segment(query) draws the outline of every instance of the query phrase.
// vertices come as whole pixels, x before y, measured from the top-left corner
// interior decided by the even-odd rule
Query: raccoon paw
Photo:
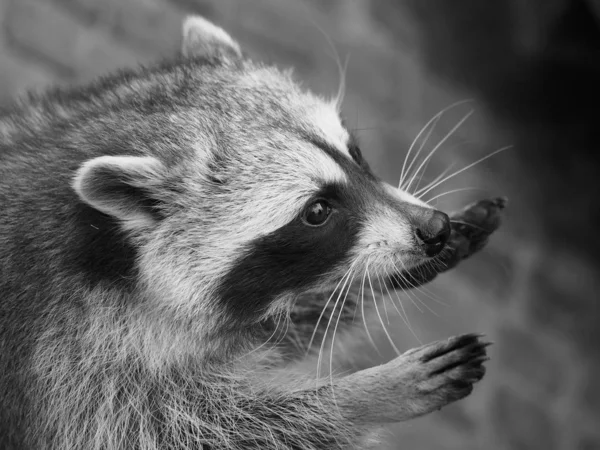
[[[472,392],[474,383],[480,381],[485,374],[484,362],[488,360],[485,348],[491,344],[481,340],[482,335],[472,334],[466,334],[443,341],[438,341],[410,351],[405,354],[411,360],[414,372],[413,376],[415,387],[415,397],[414,401],[419,403],[420,408],[423,413],[430,412],[467,396]]]
[[[460,260],[469,256],[483,248],[491,234],[499,228],[501,222],[502,212],[508,203],[506,197],[497,197],[499,198],[481,200],[470,205],[461,210],[450,215],[452,233],[448,246],[452,254]]]
[[[359,423],[390,423],[408,420],[429,413],[470,394],[474,384],[485,375],[486,348],[489,344],[480,340],[480,335],[468,334],[443,341],[435,342],[406,352],[385,364],[360,371],[339,380],[336,389],[338,393],[338,402],[349,419]]]

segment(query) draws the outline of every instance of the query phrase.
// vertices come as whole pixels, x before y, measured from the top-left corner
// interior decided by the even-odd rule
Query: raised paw
[[[338,402],[343,399],[344,411],[349,419],[357,422],[371,422],[386,423],[403,421],[426,414],[465,397],[471,393],[474,383],[482,379],[485,373],[483,363],[487,360],[486,349],[489,343],[482,341],[480,335],[467,334],[442,341],[438,341],[406,352],[386,364],[357,372],[341,380],[337,389]]]
[[[389,282],[390,286],[395,289],[409,289],[418,287],[433,280],[438,274],[449,270],[457,266],[460,261],[471,256],[485,246],[489,238],[497,229],[500,225],[503,211],[507,204],[507,199],[502,197],[487,199],[476,202],[455,213],[450,214],[451,230],[450,238],[441,253],[430,262],[429,261],[403,272],[391,276]]]
[[[450,215],[452,232],[449,244],[450,249],[456,249],[456,253],[460,253],[460,259],[467,257],[481,249],[486,243],[489,237],[500,226],[503,211],[508,203],[506,197],[497,197],[499,198],[481,200],[470,205],[461,210]]]
[[[481,341],[481,335],[473,334],[467,334],[460,336],[443,341],[439,341],[417,350],[419,361],[423,366],[420,372],[424,375],[418,384],[418,388],[431,403],[430,408],[439,408],[447,404],[465,397],[470,394],[473,388],[473,384],[482,379],[485,373],[483,363],[489,359],[486,354],[486,348],[490,343]]]

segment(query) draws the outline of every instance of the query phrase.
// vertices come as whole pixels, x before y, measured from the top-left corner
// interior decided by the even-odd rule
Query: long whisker
[[[339,53],[335,44],[330,36],[316,21],[311,18],[308,19],[312,24],[325,38],[330,49],[333,53],[334,60],[337,66],[339,79],[337,92],[334,98],[334,103],[339,113],[344,99],[346,88],[346,78],[347,66],[350,58],[347,55],[343,64]]]
[[[337,290],[340,285],[349,274],[352,268],[352,265],[344,274],[333,290],[327,301],[324,306],[318,319],[312,334],[311,338],[307,347],[306,354],[308,354],[313,343],[315,337],[318,330],[319,325],[325,313],[330,302],[335,294]]]
[[[337,318],[332,337],[330,348],[329,370],[330,384],[331,384],[332,396],[334,403],[337,408],[337,403],[335,397],[333,379],[333,354],[335,343],[335,338],[340,319],[344,309],[344,306],[351,288],[354,277],[354,275],[348,284],[348,287],[340,308],[340,311]]]
[[[361,313],[365,330],[367,336],[369,341],[377,352],[379,356],[382,356],[369,331],[367,325],[364,307],[364,286],[365,288],[364,282],[365,276],[368,275],[368,270],[370,259],[368,259],[366,264],[365,273],[363,277],[362,289],[361,294]]]
[[[415,190],[419,189],[419,187],[421,183],[423,180],[423,176],[424,176],[431,161],[431,158],[425,165],[423,169],[420,174],[415,187]]]
[[[454,168],[455,164],[453,163],[452,163],[445,169],[434,179],[421,189],[425,189],[433,185],[439,181],[443,178]]]
[[[430,159],[435,153],[454,133],[474,112],[474,110],[471,110],[448,132],[423,160],[415,172],[407,186],[403,190],[409,191],[410,187],[417,175],[423,167]]]
[[[400,260],[400,264],[401,263],[403,267],[403,271],[400,271],[394,262],[395,267],[398,272],[398,273],[407,284],[412,288],[414,288],[414,284],[410,282],[410,280],[403,273],[403,272],[407,272],[408,274],[408,270],[403,262],[403,261]],[[410,290],[405,290],[404,292],[409,299],[410,299],[412,303],[422,315],[423,311],[424,312],[410,294]],[[413,294],[419,303],[423,303],[422,302],[417,296]]]
[[[415,187],[414,190],[415,191],[419,190],[421,182],[424,177],[428,167],[433,159],[432,157],[425,165],[420,174]],[[437,181],[447,174],[455,164],[451,163],[436,179],[428,183],[430,185]],[[453,151],[457,148],[464,144],[469,143],[466,141],[462,141],[458,143],[445,148],[446,152]]]
[[[480,226],[467,222],[451,219],[450,222],[453,223],[460,224],[474,228],[487,232],[491,231]]]
[[[418,291],[423,293],[426,295],[423,291],[421,291],[417,285],[410,280],[410,273],[406,268],[406,267],[402,261],[401,260],[401,264],[402,264],[407,275],[402,274],[402,276],[405,282],[409,285],[412,290],[418,290]],[[419,303],[429,309],[427,305],[413,292],[413,294],[415,298]],[[394,263],[396,270],[398,270],[398,268]],[[421,313],[423,311],[419,309]],[[408,292],[406,292],[407,294],[408,296]],[[415,306],[417,306],[416,303]]]
[[[350,57],[349,54],[344,61],[343,66],[339,66],[340,62],[339,61],[339,54],[338,57],[338,67],[340,79],[337,93],[335,99],[335,105],[338,112],[341,112],[342,106],[344,100],[346,89],[346,77],[347,69]]]
[[[402,301],[397,291],[395,289],[394,293],[399,303],[402,313],[400,311],[393,300],[391,292],[387,286],[384,281],[383,285],[388,293],[388,297],[390,301],[409,330],[420,344],[421,342],[409,322],[408,314],[405,309]]]
[[[367,276],[369,285],[373,296],[373,303],[375,307],[376,312],[385,334],[392,347],[398,356],[401,354],[401,353],[394,343],[385,325],[379,312],[379,309],[377,305],[377,299],[374,291],[369,273],[367,271]]]
[[[384,293],[383,292],[383,283],[378,269],[375,274],[377,280],[380,288],[380,292]],[[387,324],[390,325],[390,321],[386,305],[385,299],[384,297],[383,305],[384,311],[385,317],[386,315]]]
[[[404,180],[406,163],[408,160],[410,154],[416,143],[424,132],[429,128],[429,132],[421,144],[416,156],[418,155],[430,136],[438,121],[446,112],[455,107],[462,104],[473,101],[473,99],[466,99],[455,102],[444,108],[430,119],[421,129],[411,144],[403,162],[399,185],[400,189]],[[406,172],[409,173],[413,163],[417,160],[414,156]]]
[[[419,133],[409,148],[403,164],[399,185],[399,189],[401,188],[404,182],[406,176],[410,171],[413,165],[418,159],[419,155],[431,136],[435,128],[441,117],[441,116],[434,117],[433,123],[430,121]],[[423,139],[422,139],[418,149],[405,172],[404,171],[404,166],[414,146],[419,138],[421,134],[429,125],[431,124],[427,133]]]
[[[332,313],[330,315],[326,328],[324,336],[322,340],[319,352],[317,363],[317,374],[320,374],[320,369],[322,360],[322,356],[324,347],[326,340],[327,335],[340,299],[348,282],[350,279],[351,272],[356,264],[357,260],[355,260],[350,266],[346,279],[343,284],[339,294],[336,299],[333,309]]]
[[[490,158],[499,153],[512,148],[512,146],[507,146],[499,149],[482,158],[453,173],[453,174],[449,175],[444,178],[425,190],[421,189],[420,191],[415,192],[414,196],[419,196],[419,197],[424,195],[442,183],[465,171],[474,166]]]
[[[439,198],[443,196],[459,192],[474,190],[485,191],[485,189],[473,187],[464,187],[466,188],[461,188],[455,189],[441,193],[427,200],[423,200],[427,203],[431,203],[430,202]]]
[[[364,298],[364,288],[366,276],[366,272],[368,269],[368,261],[367,259],[367,263],[365,266],[364,272],[362,278],[361,284],[359,292],[359,297],[362,295]],[[358,297],[357,300],[353,316],[353,322],[354,322],[360,301],[359,301]],[[364,314],[360,314],[363,315],[364,317]]]
[[[424,286],[423,285],[419,286],[414,283],[410,281],[409,277],[405,276],[404,279],[406,282],[410,284],[411,288],[417,290],[425,295],[429,298],[439,303],[448,306],[443,302],[433,293]],[[434,260],[425,262],[425,264],[439,263],[439,261],[434,259]],[[421,270],[422,266],[419,266],[414,269],[422,273]]]
[[[421,293],[435,302],[445,306],[449,306],[431,292],[422,286],[417,286],[415,283],[411,282],[407,276],[401,275],[405,282],[409,284],[411,288]],[[414,296],[419,302],[422,305],[426,308],[432,313],[437,316],[440,316],[432,309],[421,299],[414,293]],[[397,271],[399,269],[395,266]]]

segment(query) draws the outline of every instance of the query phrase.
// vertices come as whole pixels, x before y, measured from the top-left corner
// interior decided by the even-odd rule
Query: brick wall
[[[425,289],[403,297],[411,329],[396,317],[389,326],[399,347],[405,348],[466,331],[486,332],[494,342],[488,374],[470,398],[422,419],[390,428],[389,449],[504,449],[585,450],[600,449],[600,361],[596,347],[600,339],[599,284],[594,262],[569,240],[548,241],[545,231],[553,222],[540,222],[539,208],[527,194],[535,174],[520,166],[514,148],[498,155],[445,183],[424,198],[429,198],[449,190],[467,187],[480,189],[442,196],[434,203],[447,210],[484,195],[507,194],[511,199],[508,221],[483,253]],[[28,89],[38,89],[48,85],[80,83],[120,67],[149,62],[170,55],[178,48],[181,19],[188,11],[203,14],[230,30],[253,56],[286,66],[295,65],[298,76],[317,92],[334,92],[339,78],[333,54],[321,29],[333,40],[342,58],[349,54],[347,93],[344,108],[349,125],[358,130],[364,151],[376,171],[390,182],[397,182],[406,150],[423,125],[440,109],[471,95],[434,76],[421,62],[422,24],[393,1],[313,0],[0,0],[0,100],[6,100]],[[506,144],[511,139],[487,119],[487,105],[474,102],[457,106],[441,119],[423,151],[432,149],[472,107],[476,113],[443,144],[429,164],[422,185],[453,164],[456,170]],[[496,29],[496,39],[507,31],[500,26],[472,20],[463,26]],[[536,48],[540,32],[525,27],[518,32],[528,35],[528,48]],[[485,54],[502,48],[502,40],[482,45]],[[554,181],[540,180],[536,187],[542,191]]]

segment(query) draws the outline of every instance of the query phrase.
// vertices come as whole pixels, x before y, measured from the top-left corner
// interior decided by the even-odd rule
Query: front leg
[[[503,198],[496,198],[483,200],[472,204],[457,212],[450,214],[452,232],[450,238],[443,251],[432,261],[399,273],[390,278],[389,282],[390,288],[407,290],[418,287],[431,281],[439,274],[454,268],[461,261],[469,257],[484,247],[492,233],[496,231],[500,224],[502,211],[506,206],[507,200]]]
[[[302,382],[300,378],[294,379],[289,370],[284,371],[285,378],[278,372],[270,379],[268,371],[258,376],[248,374],[238,380],[234,378],[217,379],[213,384],[196,386],[193,390],[188,383],[178,395],[178,399],[192,396],[184,406],[191,409],[175,410],[176,421],[163,424],[177,427],[157,435],[164,439],[160,448],[198,448],[264,450],[286,449],[341,450],[376,448],[369,445],[371,433],[384,424],[399,422],[426,414],[468,395],[472,390],[473,384],[483,378],[486,344],[477,335],[464,335],[424,346],[407,352],[386,364],[360,371],[342,378],[322,378],[317,385],[312,377]]]

